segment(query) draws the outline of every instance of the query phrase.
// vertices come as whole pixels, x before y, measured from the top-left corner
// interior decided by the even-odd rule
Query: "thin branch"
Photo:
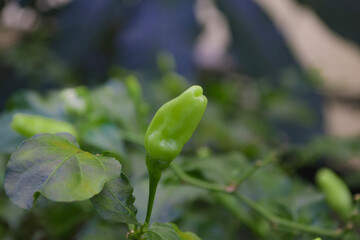
[[[305,232],[332,237],[339,237],[342,233],[342,229],[333,230],[325,229],[311,226],[303,224],[282,218],[279,217],[273,214],[260,204],[248,198],[241,194],[228,189],[228,187],[198,179],[189,175],[182,170],[179,166],[174,163],[173,162],[170,166],[174,173],[184,182],[193,186],[205,189],[210,191],[221,192],[229,194],[235,197],[242,202],[246,204],[257,212],[262,215],[271,222],[276,225],[287,227],[293,229],[299,230]]]
[[[263,160],[258,160],[249,168],[246,171],[241,178],[239,178],[237,182],[234,183],[235,187],[238,188],[240,187],[243,182],[244,182],[254,173],[260,168],[265,166],[276,161],[276,156],[278,155],[274,152],[270,152]]]
[[[174,173],[183,181],[193,186],[205,189],[212,191],[219,191],[223,192],[226,191],[226,187],[223,186],[215,183],[211,183],[197,178],[195,178],[185,173],[177,164],[173,163],[170,166]]]
[[[275,225],[283,226],[302,231],[331,237],[339,237],[342,232],[340,229],[334,230],[325,229],[317,227],[315,227],[303,224],[282,218],[278,217],[279,216],[274,215],[264,207],[258,203],[244,196],[239,193],[235,193],[235,195],[239,200],[243,202],[262,215]]]

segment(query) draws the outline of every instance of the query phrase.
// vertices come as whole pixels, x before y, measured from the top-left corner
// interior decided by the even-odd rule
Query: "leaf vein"
[[[135,219],[136,217],[132,211],[124,204],[123,204],[121,200],[117,198],[113,192],[109,189],[107,185],[105,186],[106,188],[113,197],[130,213],[131,217],[132,215]]]
[[[72,157],[82,152],[83,151],[78,150],[80,151],[78,151],[75,153],[73,153],[65,158],[65,159],[60,162],[51,173],[42,186],[43,188],[46,185],[51,178],[56,172],[58,169],[59,168],[68,160]]]

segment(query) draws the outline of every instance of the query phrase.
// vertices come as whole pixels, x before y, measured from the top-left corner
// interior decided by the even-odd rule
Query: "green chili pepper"
[[[189,140],[203,116],[207,103],[207,99],[203,94],[203,89],[199,86],[192,86],[179,96],[163,105],[156,113],[149,126],[145,135],[145,144],[146,152],[151,161],[147,166],[151,168],[154,165],[162,170],[167,167],[174,158],[179,155],[185,143]],[[153,161],[157,161],[157,163],[153,165]]]
[[[16,113],[13,117],[11,124],[12,129],[22,135],[26,137],[31,137],[36,134],[41,133],[50,133],[67,132],[77,137],[77,132],[75,128],[72,124],[66,122],[53,119],[37,115],[26,114],[20,113]]]
[[[350,215],[353,206],[352,197],[351,193],[348,187],[339,176],[334,173],[331,169],[325,168],[321,168],[316,174],[316,182],[319,187],[324,194],[325,195],[325,199],[330,207],[336,212],[343,217],[346,218]]]
[[[173,159],[178,155],[179,155],[185,143],[189,140],[203,116],[207,103],[207,99],[203,94],[203,89],[199,86],[192,86],[179,96],[163,105],[155,114],[146,132],[144,142],[147,155],[146,162],[149,173],[149,198],[145,225],[149,224],[157,186],[161,176],[162,171],[168,167]]]

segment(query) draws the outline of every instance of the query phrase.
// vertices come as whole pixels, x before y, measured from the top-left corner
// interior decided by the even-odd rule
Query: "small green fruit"
[[[145,135],[145,147],[148,158],[147,164],[149,169],[156,168],[165,169],[175,157],[179,155],[185,143],[189,140],[203,116],[207,103],[207,99],[203,94],[203,89],[199,86],[192,86],[176,98],[164,104],[155,114],[149,126]]]
[[[50,133],[54,134],[60,132],[66,132],[71,134],[77,137],[77,132],[75,128],[72,124],[66,122],[53,119],[37,115],[26,114],[20,113],[16,113],[13,117],[11,124],[12,129],[18,133],[26,137],[31,137],[34,135],[41,133]]]
[[[341,178],[337,175],[330,169],[326,168],[321,168],[316,174],[316,182],[318,186],[325,195],[325,199],[329,206],[337,213],[343,217],[346,218],[349,216],[353,207],[352,196],[350,191],[348,187]]]

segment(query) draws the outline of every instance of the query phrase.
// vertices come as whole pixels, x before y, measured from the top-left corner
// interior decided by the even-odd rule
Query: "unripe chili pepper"
[[[158,161],[155,167],[163,168],[170,164],[170,163],[175,157],[179,155],[185,143],[189,140],[203,116],[207,103],[207,99],[203,94],[203,89],[199,86],[192,86],[176,98],[164,104],[155,114],[149,126],[145,135],[145,146],[146,152],[149,158]],[[152,161],[148,167],[152,168]]]
[[[53,119],[37,115],[26,114],[20,113],[16,113],[13,117],[11,124],[12,129],[18,133],[26,137],[31,137],[36,134],[41,133],[52,133],[54,134],[60,132],[66,132],[71,134],[77,137],[77,132],[75,128],[72,124],[66,122]]]
[[[203,116],[207,103],[207,99],[203,94],[203,89],[199,86],[192,86],[176,98],[164,104],[155,114],[146,132],[144,142],[147,155],[146,159],[146,163],[149,173],[149,198],[145,225],[149,224],[157,186],[161,176],[162,171],[168,167],[173,159],[180,153],[185,143],[189,140]]]
[[[321,168],[316,174],[316,182],[318,186],[325,195],[325,199],[329,206],[337,213],[346,219],[350,214],[353,206],[352,197],[351,193],[348,187],[341,178],[337,175],[330,169],[326,168]]]

